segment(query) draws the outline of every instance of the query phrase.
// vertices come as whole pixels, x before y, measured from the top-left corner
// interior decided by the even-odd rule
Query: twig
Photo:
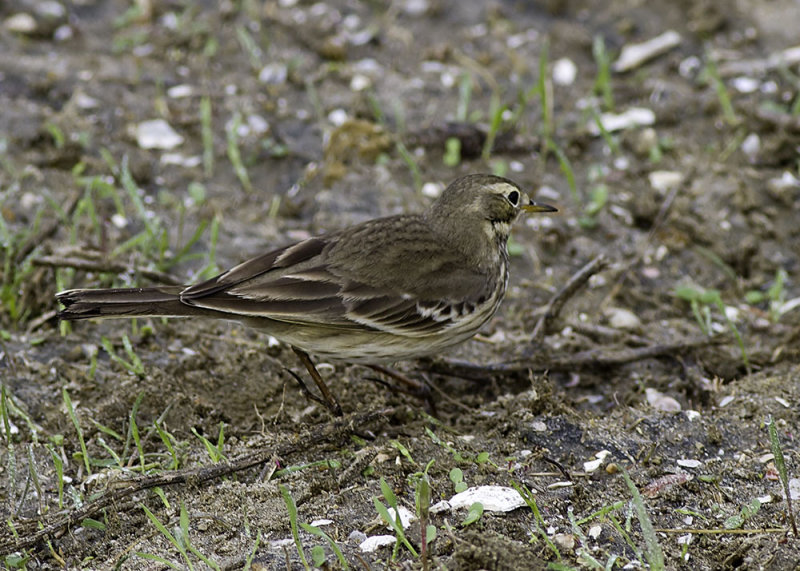
[[[572,371],[581,369],[618,366],[644,359],[679,354],[692,349],[727,341],[727,336],[705,337],[666,344],[659,344],[642,347],[612,351],[598,350],[589,350],[568,355],[552,356],[540,356],[536,358],[496,364],[480,365],[463,361],[443,360],[430,362],[427,367],[430,372],[466,379],[485,380],[487,376],[514,374],[530,370],[549,371]]]
[[[80,258],[70,258],[51,256],[44,256],[32,260],[32,265],[59,268],[67,267],[89,272],[116,274],[130,273],[140,275],[155,282],[167,285],[179,285],[183,282],[167,273],[156,270],[131,266],[123,263],[106,260],[92,260]]]
[[[62,220],[57,217],[47,223],[34,235],[29,237],[15,254],[14,259],[15,264],[19,264],[38,246],[54,234],[62,225]],[[72,194],[68,200],[64,209],[65,216],[71,216],[83,194],[77,192]]]
[[[585,265],[576,273],[567,282],[549,301],[543,314],[538,321],[532,333],[532,340],[540,340],[547,332],[554,320],[557,319],[566,302],[578,292],[588,281],[591,277],[604,269],[608,266],[609,262],[606,256],[601,254]]]
[[[309,443],[331,442],[340,440],[357,428],[387,414],[386,410],[365,413],[348,418],[341,418],[307,432],[291,442],[282,444],[274,449],[265,448],[250,454],[246,454],[228,462],[223,462],[209,466],[172,471],[116,482],[118,487],[104,491],[99,497],[77,509],[45,518],[38,522],[40,529],[33,533],[16,537],[6,532],[0,540],[0,553],[10,553],[31,547],[49,538],[58,537],[69,528],[77,524],[87,517],[91,517],[103,509],[135,494],[148,489],[185,483],[196,485],[256,466],[270,460],[276,456],[283,457],[307,450]]]

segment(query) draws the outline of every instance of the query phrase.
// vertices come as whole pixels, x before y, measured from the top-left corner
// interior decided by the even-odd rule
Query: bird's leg
[[[329,389],[306,352],[294,346],[290,346],[302,363],[306,368],[322,395],[322,399],[314,397],[302,381],[297,375],[293,374],[294,378],[300,383],[303,390],[306,394],[314,400],[323,404],[336,416],[343,416],[342,409],[338,401]]]

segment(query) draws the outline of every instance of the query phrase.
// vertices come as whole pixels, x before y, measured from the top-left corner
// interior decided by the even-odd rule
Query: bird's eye
[[[507,198],[512,205],[517,206],[520,196],[519,192],[515,190],[508,194]]]

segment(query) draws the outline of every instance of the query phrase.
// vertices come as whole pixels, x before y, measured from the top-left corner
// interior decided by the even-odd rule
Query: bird
[[[558,208],[531,199],[518,184],[504,177],[487,174],[472,174],[459,177],[446,187],[425,212],[377,218],[324,235],[308,238],[247,260],[214,277],[195,285],[100,289],[71,289],[55,294],[64,308],[57,314],[61,320],[146,317],[206,317],[238,321],[262,331],[289,345],[309,372],[331,411],[341,416],[341,408],[308,356],[373,366],[437,354],[472,337],[497,310],[505,295],[509,277],[507,244],[512,224],[521,213],[552,213]]]

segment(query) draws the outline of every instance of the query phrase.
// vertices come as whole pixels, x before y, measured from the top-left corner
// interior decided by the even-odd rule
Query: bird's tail
[[[66,290],[55,295],[65,307],[58,315],[61,320],[75,320],[95,318],[154,316],[180,317],[198,315],[208,311],[181,302],[180,295],[185,286],[162,286],[145,288],[83,289]]]

